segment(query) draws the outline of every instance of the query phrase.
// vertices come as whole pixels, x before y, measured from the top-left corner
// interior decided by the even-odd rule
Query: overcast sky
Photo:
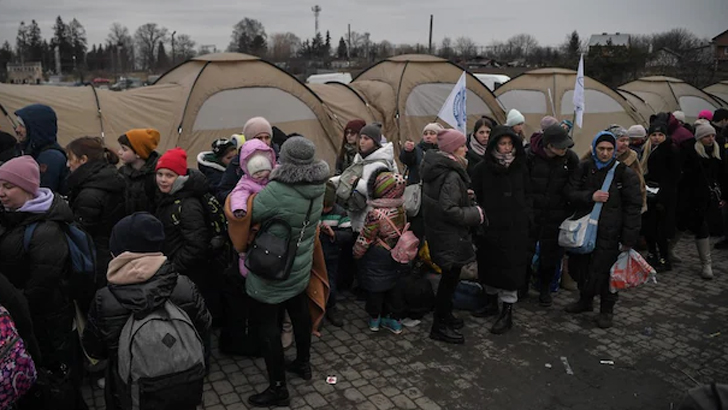
[[[330,30],[335,45],[344,34],[349,23],[353,32],[370,32],[372,41],[388,40],[395,44],[428,42],[429,14],[435,14],[434,42],[439,44],[443,37],[469,36],[479,45],[487,45],[496,40],[504,40],[515,34],[526,33],[534,35],[542,45],[555,45],[562,42],[570,31],[576,29],[584,40],[594,33],[617,32],[636,34],[660,32],[683,26],[701,37],[711,38],[728,29],[728,0],[503,0],[498,2],[481,0],[313,0],[306,2],[299,0],[237,1],[231,0],[39,0],[0,0],[0,43],[8,39],[14,47],[19,22],[35,19],[40,25],[44,38],[50,39],[55,18],[59,15],[67,22],[76,17],[86,29],[89,45],[104,42],[112,22],[120,22],[134,32],[139,25],[152,21],[180,34],[189,34],[198,45],[211,44],[223,50],[229,42],[232,26],[244,16],[262,21],[268,34],[291,31],[303,39],[314,35],[314,18],[311,8],[317,1],[323,10],[320,16],[320,31]]]

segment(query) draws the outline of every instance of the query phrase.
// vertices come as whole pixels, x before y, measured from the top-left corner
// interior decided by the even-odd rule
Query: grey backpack
[[[203,342],[188,315],[181,309],[168,300],[164,305],[141,319],[135,319],[134,314],[129,318],[123,328],[119,339],[118,356],[118,373],[126,390],[122,397],[124,408],[144,410],[148,409],[161,410],[193,407],[201,402],[205,367]]]
[[[373,159],[371,160],[364,160],[353,164],[342,173],[339,179],[339,184],[336,191],[336,194],[344,208],[348,211],[353,212],[360,212],[367,208],[367,199],[366,192],[359,192],[357,189],[358,182],[363,177],[364,166],[378,162],[382,164],[381,168],[390,166],[384,159]]]

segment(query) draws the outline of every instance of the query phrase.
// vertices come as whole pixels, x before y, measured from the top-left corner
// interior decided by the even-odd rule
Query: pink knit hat
[[[457,130],[453,129],[446,129],[439,132],[437,136],[437,143],[439,150],[450,154],[454,153],[457,149],[466,144],[466,138],[464,134]]]
[[[271,125],[265,118],[261,117],[253,117],[246,122],[243,129],[243,133],[247,141],[248,140],[254,139],[262,134],[267,134],[272,137],[273,131]]]
[[[30,194],[37,195],[40,185],[40,171],[37,162],[30,156],[25,155],[11,159],[0,166],[0,181],[5,181],[19,187]]]
[[[708,121],[712,121],[713,119],[713,112],[712,112],[709,110],[703,110],[699,112],[698,119],[707,119]]]

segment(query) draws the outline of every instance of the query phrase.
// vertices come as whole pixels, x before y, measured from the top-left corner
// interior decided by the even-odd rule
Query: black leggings
[[[670,239],[665,228],[668,223],[668,211],[661,206],[651,201],[647,212],[643,215],[644,233],[650,254],[657,256],[659,251],[659,255],[663,258],[668,258],[668,240]]]
[[[444,321],[451,315],[453,307],[453,298],[457,284],[458,284],[462,266],[454,266],[447,270],[443,270],[437,292],[434,317],[436,321]]]
[[[251,311],[257,323],[260,334],[261,349],[266,365],[270,383],[279,382],[285,382],[285,369],[284,354],[281,339],[281,330],[280,323],[282,319],[284,310],[288,312],[293,328],[298,361],[305,362],[310,362],[311,331],[312,327],[307,296],[304,292],[279,304],[270,304],[264,303],[251,299]]]
[[[402,319],[402,317],[405,306],[402,290],[398,284],[392,289],[382,292],[368,292],[365,309],[372,319],[382,316],[389,316],[393,319],[397,320]]]

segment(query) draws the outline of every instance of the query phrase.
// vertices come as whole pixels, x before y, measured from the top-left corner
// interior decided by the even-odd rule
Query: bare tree
[[[123,71],[134,66],[134,62],[133,53],[134,43],[129,31],[128,28],[115,21],[110,28],[110,31],[107,37],[107,49],[112,56],[112,69]]]
[[[185,61],[192,58],[197,54],[195,50],[196,42],[192,40],[190,36],[186,34],[180,34],[175,37],[174,48],[174,62],[180,62]]]
[[[270,52],[269,56],[272,61],[280,62],[289,60],[290,59],[297,54],[301,47],[301,39],[290,31],[285,33],[275,33],[270,36],[270,46],[269,50]]]
[[[228,51],[232,52],[251,53],[254,47],[254,42],[256,42],[255,47],[260,50],[267,40],[267,36],[263,25],[259,20],[248,18],[244,18],[233,26],[233,31],[231,35],[231,41],[228,47]]]
[[[394,54],[394,46],[390,41],[384,40],[372,47],[376,49],[376,56],[381,59],[393,56]]]
[[[468,37],[460,37],[456,38],[454,48],[455,52],[462,58],[469,58],[473,57],[477,55],[477,46],[473,40]]]
[[[438,55],[443,58],[447,59],[451,59],[455,56],[455,52],[452,46],[452,41],[450,37],[445,37],[442,41],[440,48],[438,51]]]
[[[159,26],[155,23],[146,23],[138,28],[135,34],[135,38],[143,69],[149,70],[155,67],[155,53],[157,45],[167,41],[167,29]]]
[[[528,57],[533,50],[539,45],[537,39],[533,36],[529,34],[518,34],[508,39],[505,44],[508,51],[512,54],[512,58],[523,58]]]
[[[701,44],[701,40],[691,32],[683,28],[676,28],[663,33],[659,33],[652,36],[652,43],[653,51],[656,51],[662,48],[668,48],[678,52],[695,48]]]

